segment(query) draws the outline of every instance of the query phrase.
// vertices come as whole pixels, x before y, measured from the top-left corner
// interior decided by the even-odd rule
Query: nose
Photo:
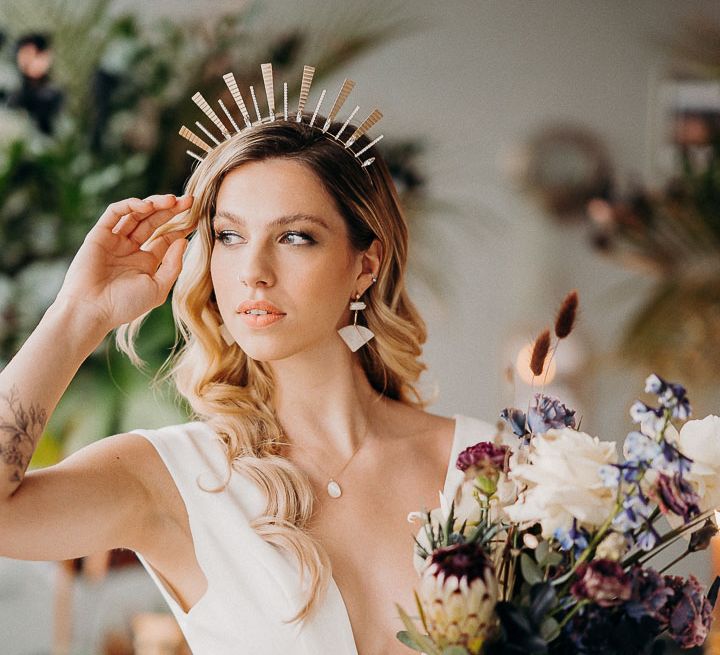
[[[248,244],[243,250],[243,255],[237,270],[237,278],[239,282],[250,288],[258,286],[273,286],[275,279],[271,258],[267,250],[264,250],[260,244],[254,247]]]

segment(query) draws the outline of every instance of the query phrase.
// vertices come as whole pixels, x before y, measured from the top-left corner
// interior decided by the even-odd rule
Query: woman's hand
[[[144,200],[130,198],[109,205],[96,224],[89,232],[69,268],[55,302],[75,304],[82,311],[89,311],[94,319],[108,331],[139,316],[163,303],[181,270],[182,258],[187,242],[185,238],[193,229],[185,229],[168,232],[140,249],[157,228],[190,207],[193,200],[191,196],[177,197],[169,195],[152,195]]]

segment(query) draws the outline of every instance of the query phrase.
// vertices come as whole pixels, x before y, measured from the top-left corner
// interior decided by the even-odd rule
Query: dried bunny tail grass
[[[571,332],[574,326],[576,318],[578,305],[578,295],[577,290],[572,290],[565,298],[558,312],[555,324],[555,335],[560,339],[567,337]]]
[[[551,341],[550,334],[550,330],[546,328],[537,338],[534,344],[530,364],[530,369],[535,376],[540,376],[543,370],[544,366],[550,347]]]

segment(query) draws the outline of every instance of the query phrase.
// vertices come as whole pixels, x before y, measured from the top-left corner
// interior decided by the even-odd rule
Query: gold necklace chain
[[[369,417],[366,421],[365,429],[361,443],[355,450],[340,471],[334,476],[330,476],[326,485],[326,489],[329,496],[333,498],[339,498],[342,494],[342,489],[335,478],[340,476],[347,467],[354,457],[356,453],[360,450],[365,443],[370,424]],[[309,452],[307,448],[298,444],[288,442],[288,445],[293,446],[298,446],[307,452]],[[317,463],[317,467],[322,470],[325,475],[328,473]]]

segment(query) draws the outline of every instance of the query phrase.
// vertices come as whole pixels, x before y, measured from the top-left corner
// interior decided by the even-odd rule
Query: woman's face
[[[221,183],[216,203],[216,213],[212,220],[214,243],[211,259],[211,276],[219,309],[224,323],[238,344],[249,357],[261,361],[279,360],[308,349],[342,343],[336,330],[349,323],[348,303],[357,291],[361,293],[370,285],[372,272],[363,274],[363,255],[352,249],[343,218],[313,172],[302,163],[286,159],[271,159],[258,162],[248,162],[230,172]],[[240,304],[263,300],[272,304],[273,315],[250,315]]]

